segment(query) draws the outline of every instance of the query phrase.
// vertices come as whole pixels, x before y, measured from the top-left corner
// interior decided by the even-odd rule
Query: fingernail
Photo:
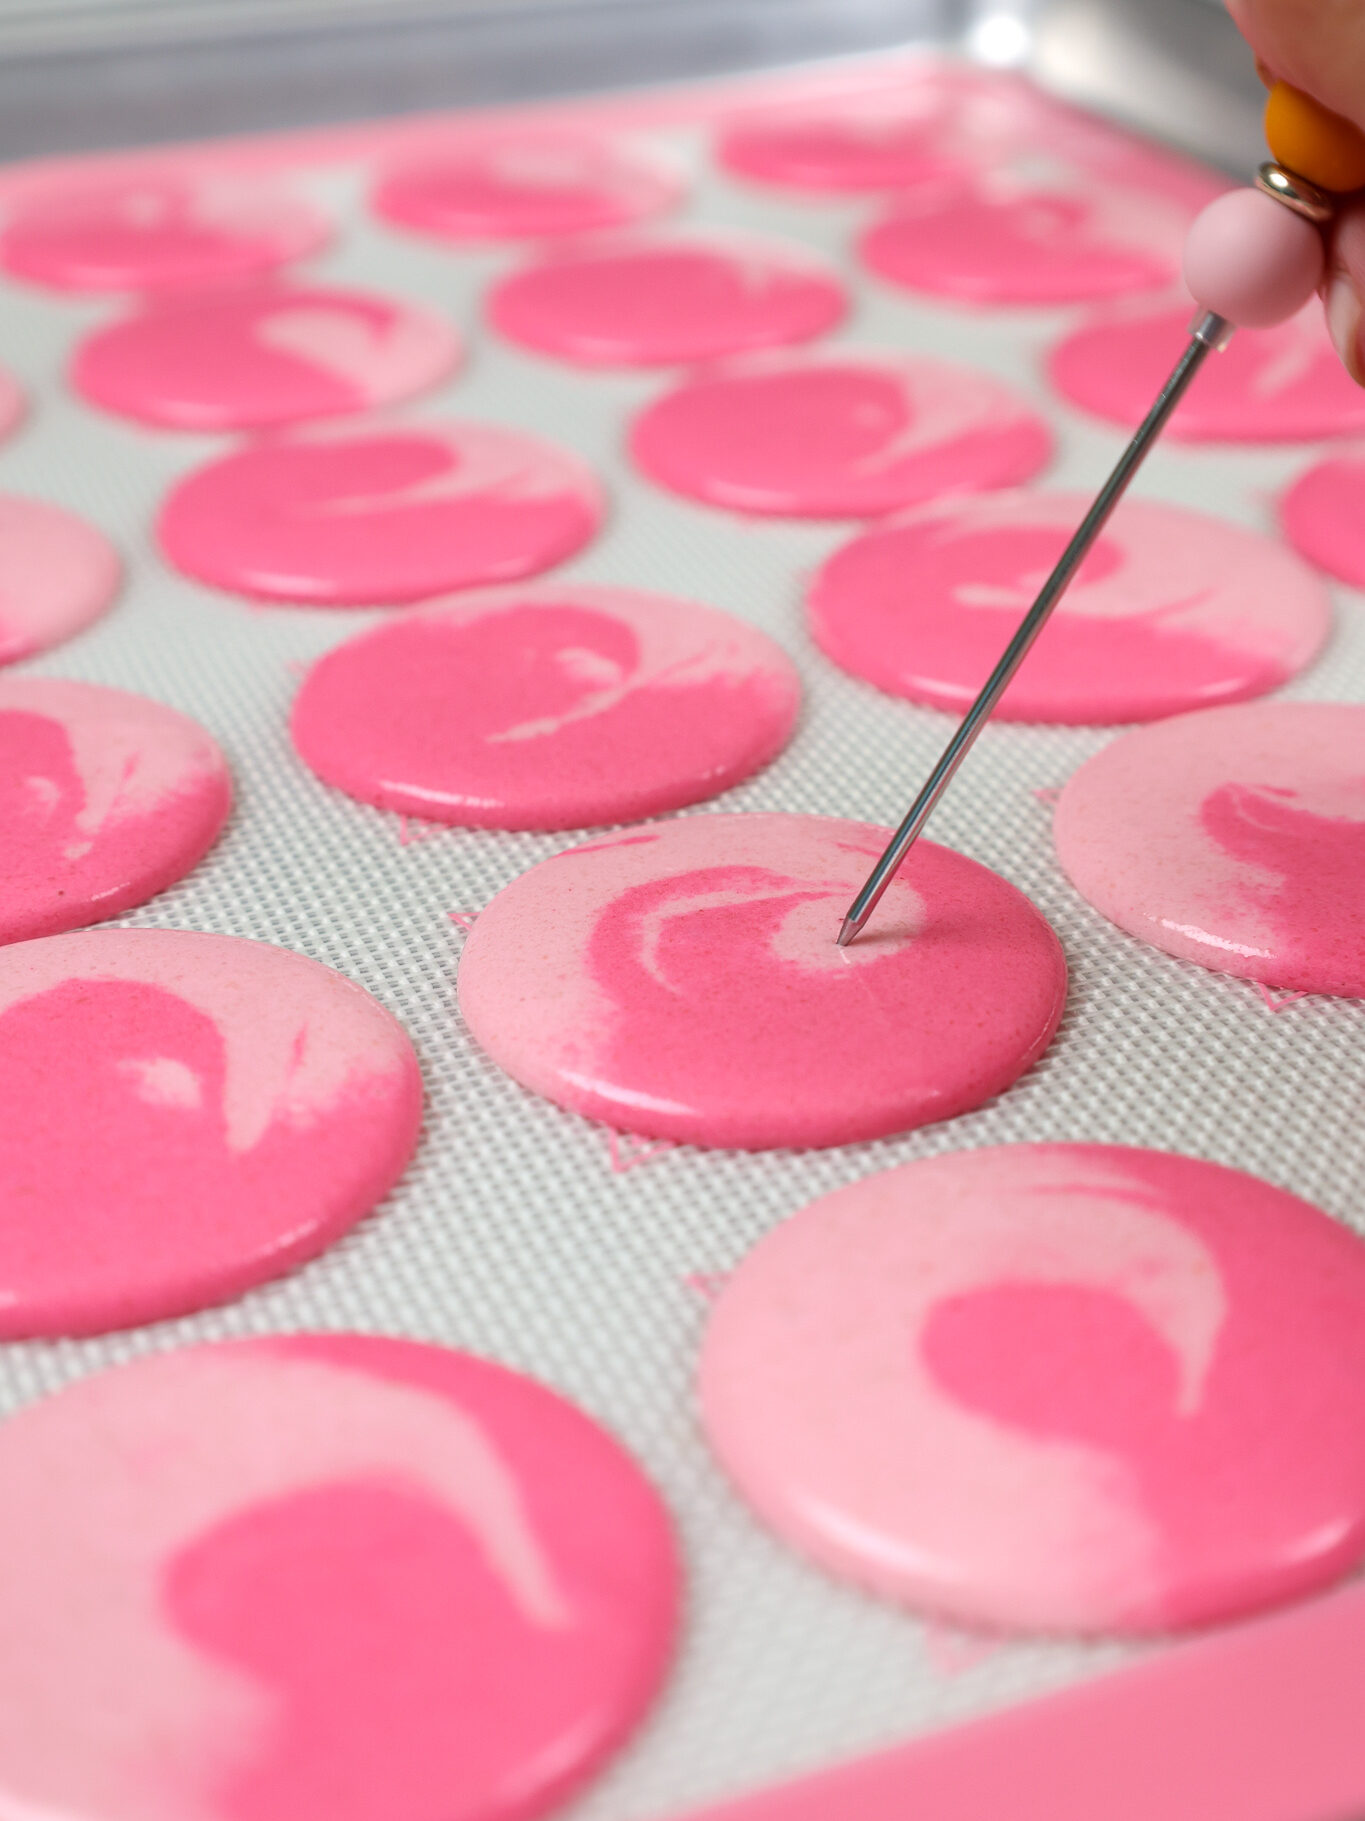
[[[1326,298],[1326,313],[1330,335],[1339,355],[1354,380],[1365,386],[1365,353],[1361,346],[1362,301],[1351,278],[1344,270],[1338,269],[1332,275]]]

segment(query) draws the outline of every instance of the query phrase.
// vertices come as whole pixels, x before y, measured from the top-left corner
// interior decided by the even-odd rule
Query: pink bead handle
[[[1238,326],[1264,329],[1294,316],[1311,297],[1323,278],[1325,253],[1321,234],[1312,223],[1257,189],[1231,190],[1202,211],[1190,228],[1184,252],[1184,282],[1200,305]]]

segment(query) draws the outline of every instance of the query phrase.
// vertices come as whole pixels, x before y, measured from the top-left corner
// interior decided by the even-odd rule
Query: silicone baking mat
[[[1112,1664],[1114,1647],[972,1640],[836,1586],[767,1536],[729,1490],[700,1441],[691,1382],[709,1282],[735,1264],[759,1236],[814,1196],[892,1164],[958,1147],[1017,1140],[1119,1141],[1179,1150],[1257,1172],[1365,1230],[1365,1010],[1346,1002],[1310,998],[1273,1012],[1254,987],[1151,952],[1106,926],[1063,879],[1052,852],[1046,794],[1112,735],[1102,730],[992,726],[935,819],[935,836],[996,869],[1030,895],[1061,934],[1073,972],[1065,1025],[1044,1061],[1004,1099],[970,1116],[899,1139],[816,1153],[745,1154],[641,1147],[529,1096],[475,1050],[453,1007],[461,924],[523,868],[579,838],[404,827],[316,782],[291,751],[285,717],[302,668],[381,613],[253,606],[181,579],[157,555],[150,526],[170,483],[226,441],[138,429],[84,407],[63,376],[81,333],[119,314],[120,300],[63,298],[0,279],[0,357],[29,392],[29,420],[0,451],[0,487],[69,505],[111,534],[128,563],[120,602],[92,631],[18,669],[127,687],[189,712],[213,732],[231,758],[239,799],[227,836],[193,877],[122,921],[239,934],[281,943],[346,972],[393,1010],[418,1044],[429,1100],[419,1155],[396,1193],[348,1239],[293,1276],[202,1316],[98,1340],[0,1348],[0,1406],[4,1411],[111,1362],[193,1340],[306,1328],[368,1330],[467,1347],[537,1375],[581,1402],[637,1452],[677,1514],[691,1578],[683,1650],[663,1700],[632,1746],[570,1812],[579,1821],[658,1817],[993,1709]],[[587,459],[611,494],[608,524],[558,575],[665,590],[725,608],[772,633],[799,665],[807,694],[798,734],[784,757],[714,806],[897,819],[951,727],[947,717],[889,699],[837,671],[811,648],[800,609],[804,578],[855,526],[742,519],[664,495],[631,470],[623,439],[631,415],[672,382],[669,373],[582,372],[499,341],[481,317],[487,286],[525,250],[456,248],[386,228],[366,205],[374,174],[399,151],[507,125],[506,115],[462,123],[430,119],[148,155],[151,164],[253,171],[314,197],[336,223],[331,246],[294,271],[429,304],[457,322],[469,347],[463,371],[403,415],[469,417],[538,432]],[[1118,453],[1123,437],[1060,403],[1043,378],[1043,354],[1078,314],[1070,309],[967,310],[894,292],[861,271],[852,244],[876,201],[794,196],[729,179],[713,158],[715,122],[736,108],[783,95],[849,102],[904,83],[912,65],[883,58],[821,71],[515,115],[601,126],[674,162],[686,181],[673,221],[752,229],[807,245],[837,266],[855,302],[832,343],[940,354],[1006,378],[1036,404],[1055,428],[1058,453],[1042,484],[1093,489]],[[1217,448],[1166,444],[1143,470],[1137,492],[1273,531],[1272,497],[1316,455],[1308,446]],[[1325,654],[1287,694],[1365,701],[1364,604],[1338,589],[1336,631]],[[54,167],[0,175],[0,203]],[[137,168],[126,154],[68,169]]]

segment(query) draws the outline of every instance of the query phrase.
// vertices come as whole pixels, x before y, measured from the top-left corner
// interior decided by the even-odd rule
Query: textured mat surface
[[[520,870],[576,838],[410,828],[323,787],[292,754],[285,719],[301,668],[377,614],[248,606],[174,576],[154,552],[149,526],[170,481],[225,443],[139,430],[87,410],[65,388],[63,370],[80,332],[115,315],[118,302],[58,299],[0,280],[0,357],[31,395],[28,424],[0,450],[0,489],[38,494],[84,514],[119,542],[130,570],[120,603],[91,633],[19,670],[139,689],[202,720],[230,756],[239,798],[227,836],[197,874],[124,922],[234,933],[282,943],[348,973],[394,1011],[417,1042],[428,1091],[427,1129],[414,1166],[390,1201],[333,1251],[294,1276],[203,1317],[96,1341],[0,1348],[0,1409],[9,1409],[98,1366],[192,1339],[310,1328],[357,1328],[468,1347],[545,1378],[609,1424],[652,1472],[680,1520],[692,1579],[685,1650],[669,1692],[636,1744],[574,1812],[580,1821],[637,1821],[922,1731],[1089,1673],[1116,1653],[1047,1643],[999,1646],[944,1633],[829,1583],[759,1531],[707,1457],[694,1419],[691,1375],[710,1275],[726,1272],[758,1236],[814,1195],[893,1163],[959,1146],[1034,1139],[1147,1143],[1238,1166],[1298,1192],[1365,1232],[1365,1007],[1311,998],[1274,1013],[1253,987],[1156,954],[1108,927],[1065,882],[1051,850],[1047,793],[1111,735],[1088,730],[993,726],[936,818],[933,832],[1027,891],[1064,939],[1073,975],[1061,1037],[1036,1071],[996,1106],[906,1138],[815,1154],[750,1155],[641,1148],[530,1097],[476,1052],[453,1007],[461,924]],[[364,204],[383,129],[317,161],[296,153],[290,178],[335,215],[335,244],[304,267],[311,277],[368,286],[449,312],[470,343],[465,371],[404,415],[455,414],[539,432],[586,458],[611,491],[608,526],[560,575],[692,595],[764,627],[800,665],[807,696],[796,740],[772,769],[721,799],[717,807],[829,813],[894,823],[951,728],[947,717],[888,699],[836,671],[810,647],[800,608],[802,582],[851,527],[747,521],[663,495],[633,474],[622,449],[627,417],[669,383],[666,376],[579,373],[499,343],[482,324],[481,297],[519,253],[443,249],[376,224]],[[1011,380],[1048,415],[1059,442],[1048,485],[1094,488],[1123,439],[1058,403],[1042,376],[1042,354],[1074,318],[1072,310],[967,311],[913,300],[863,278],[851,249],[868,204],[780,197],[728,180],[711,161],[704,95],[693,123],[682,108],[629,129],[683,164],[692,187],[680,219],[770,232],[808,245],[837,264],[857,300],[835,343],[943,354]],[[1314,458],[1308,447],[1224,450],[1166,446],[1143,471],[1139,492],[1273,530],[1272,495]],[[1365,599],[1337,589],[1337,629],[1325,655],[1288,694],[1365,701]]]

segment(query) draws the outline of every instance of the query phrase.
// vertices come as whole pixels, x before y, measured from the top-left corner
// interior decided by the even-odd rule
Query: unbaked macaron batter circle
[[[1256,442],[1310,441],[1365,432],[1365,389],[1355,386],[1332,347],[1316,300],[1299,315],[1272,329],[1238,331],[1225,351],[1207,360],[1163,434],[1190,442]],[[1126,427],[1139,425],[1188,341],[1195,305],[1163,299],[1097,315],[1071,332],[1053,349],[1048,362],[1051,380],[1066,401]]]
[[[303,605],[399,605],[463,588],[509,581],[547,569],[579,550],[595,533],[605,509],[596,478],[577,457],[526,434],[491,425],[446,421],[327,424],[238,449],[192,472],[173,489],[162,508],[157,530],[162,549],[175,566],[194,579],[243,595]]]
[[[812,356],[762,356],[687,380],[651,404],[635,420],[630,437],[631,454],[646,476],[674,492],[744,514],[809,517],[873,517],[952,491],[1008,487],[1031,479],[1050,459],[1053,439],[1046,423],[1016,394],[990,375],[937,360],[839,350]]]
[[[84,1821],[263,1821],[266,1816],[299,1821],[528,1821],[558,1806],[618,1746],[645,1711],[666,1671],[676,1626],[679,1570],[669,1517],[649,1482],[613,1437],[536,1381],[460,1351],[344,1333],[275,1336],[160,1353],[74,1383],[0,1425],[0,1470],[8,1487],[0,1529],[9,1571],[0,1592],[0,1805],[15,1813],[80,1814]]]
[[[901,289],[973,304],[1044,306],[1101,299],[1169,286],[1179,277],[1182,239],[1191,213],[1169,199],[1104,183],[1044,184],[1016,180],[1007,173],[988,173],[928,183],[898,199],[890,214],[866,230],[859,242],[859,253],[868,271]]]
[[[808,816],[709,814],[681,818],[570,849],[522,873],[480,913],[464,949],[459,976],[459,1007],[474,1038],[515,1080],[561,1105],[622,1130],[705,1145],[752,1149],[827,1146],[884,1136],[974,1109],[1011,1085],[1044,1052],[1062,1017],[1067,971],[1058,939],[1033,905],[1002,878],[951,850],[924,841],[890,887],[865,935],[845,950],[834,945],[841,919],[889,839],[889,831],[850,821]]]
[[[492,288],[487,308],[491,322],[506,338],[534,350],[584,366],[643,366],[701,361],[811,339],[836,325],[847,309],[846,293],[837,277],[802,249],[751,238],[693,235],[686,237],[620,240],[554,253],[507,276]]]
[[[163,171],[120,179],[46,187],[15,202],[0,230],[0,266],[11,275],[57,289],[76,291],[146,291],[252,277],[317,251],[330,238],[330,223],[311,203],[254,179],[217,176],[194,179]]]
[[[76,515],[43,500],[0,493],[0,665],[37,654],[74,636],[98,619],[112,603],[123,577],[119,554],[101,532]]]
[[[898,72],[893,87],[870,89],[843,103],[819,105],[785,103],[738,114],[722,125],[717,148],[718,162],[732,174],[788,190],[814,195],[907,192],[935,179],[1001,165],[1023,146],[1035,152],[1040,142],[1053,139],[1061,114],[1035,88],[996,73],[940,62]]]
[[[65,934],[0,948],[0,1189],[7,1217],[0,1229],[0,1338],[90,1333],[170,1317],[240,1294],[319,1252],[369,1211],[398,1179],[416,1143],[423,1095],[413,1048],[394,1018],[362,989],[326,967],[287,950],[239,938],[163,929],[116,929]]]
[[[189,717],[143,697],[115,689],[56,679],[25,677],[0,681],[0,944],[44,936],[113,917],[160,892],[189,873],[217,839],[231,806],[231,781],[223,753],[209,734]]]
[[[462,348],[454,328],[434,312],[362,291],[280,284],[163,300],[94,332],[77,346],[70,373],[76,391],[100,408],[150,425],[202,433],[266,428],[315,417],[368,410],[407,399],[444,381],[458,365]]]
[[[815,1201],[761,1240],[721,1289],[700,1359],[700,1401],[709,1441],[746,1499],[782,1537],[823,1566],[894,1600],[993,1628],[1082,1633],[1157,1631],[1221,1620],[1303,1594],[1340,1576],[1365,1554],[1365,1250],[1349,1230],[1304,1201],[1241,1172],[1167,1153],[1100,1145],[1016,1145],[950,1153],[877,1174]]]
[[[1127,734],[1086,762],[1067,784],[1056,807],[1054,833],[1059,859],[1078,891],[1118,927],[1172,955],[1283,990],[1365,998],[1365,705],[1275,701],[1187,715]]]
[[[478,594],[405,613],[339,646],[311,667],[294,705],[290,728],[297,751],[316,774],[361,800],[389,810],[464,826],[549,829],[586,827],[662,813],[716,795],[770,762],[790,739],[801,695],[794,668],[776,643],[741,620],[699,604],[625,588],[545,583]]]
[[[898,199],[944,181],[1006,176],[1024,183],[1110,181],[1127,193],[1182,202],[1196,209],[1227,187],[1205,169],[1048,96],[1027,79],[956,63],[897,70],[893,84],[878,87],[874,76],[862,92],[834,105],[784,103],[739,114],[721,126],[718,160],[732,174],[813,197],[884,193]]]
[[[1281,500],[1281,517],[1286,536],[1300,553],[1330,575],[1357,588],[1365,588],[1365,451],[1357,447],[1336,455],[1330,455],[1313,465],[1293,483]]]
[[[671,207],[682,191],[678,177],[658,160],[623,145],[585,135],[543,133],[456,145],[399,163],[382,177],[372,199],[375,212],[389,222],[454,242],[532,239],[602,231],[626,225]]]
[[[1322,582],[1282,544],[1212,517],[1148,500],[1128,499],[1107,525],[995,710],[997,719],[1090,724],[1144,720],[1265,693],[1312,661],[1331,628],[1331,604]],[[1030,492],[949,497],[871,528],[833,554],[813,581],[807,604],[815,643],[836,663],[891,694],[953,711],[965,710],[975,698],[1088,508],[1088,495]]]

